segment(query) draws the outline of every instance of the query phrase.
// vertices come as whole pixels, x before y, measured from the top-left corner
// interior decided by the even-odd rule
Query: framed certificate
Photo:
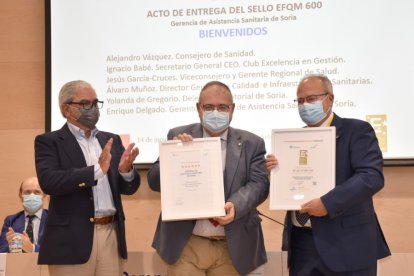
[[[271,171],[270,180],[270,209],[277,210],[300,210],[302,204],[312,199],[320,197],[335,187],[335,160],[336,138],[336,131],[335,127],[307,127],[309,128],[289,129],[276,129],[272,130],[272,152],[278,160],[278,165]]]
[[[160,151],[161,205],[162,221],[207,218],[225,215],[224,204],[225,204],[223,178],[221,147],[221,142],[219,137],[214,137],[210,138],[200,138],[186,143],[176,139],[159,143]]]

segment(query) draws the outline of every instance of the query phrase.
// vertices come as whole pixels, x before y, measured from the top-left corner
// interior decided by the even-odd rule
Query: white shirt
[[[37,212],[32,215],[34,215],[36,216],[32,219],[33,233],[33,245],[38,244],[38,236],[40,225],[41,218],[42,216],[43,208],[40,208]],[[26,230],[28,224],[29,218],[26,216],[31,215],[28,212],[24,211],[25,215],[25,223],[24,230]]]
[[[195,235],[208,237],[209,236],[225,236],[225,231],[223,226],[219,225],[215,226],[207,219],[199,219],[198,221],[197,219],[195,226],[193,230],[193,234]],[[222,162],[222,166],[223,174],[225,169],[226,156],[227,142],[228,130],[227,130],[220,136],[221,140],[221,144]],[[203,129],[203,138],[205,138],[210,137],[207,132],[206,133]]]
[[[94,166],[94,179],[97,180],[97,185],[92,187],[94,201],[95,213],[95,217],[101,217],[115,215],[116,211],[109,182],[107,175],[104,175],[102,171],[98,162],[100,154],[102,153],[102,149],[96,136],[99,131],[96,128],[92,130],[91,134],[89,138],[85,136],[85,132],[83,130],[68,122],[68,126],[71,132],[75,137],[79,144],[81,148],[88,166]]]

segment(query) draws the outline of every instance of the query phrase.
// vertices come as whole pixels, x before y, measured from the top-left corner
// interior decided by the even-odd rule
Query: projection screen
[[[65,121],[59,111],[58,94],[62,85],[68,81],[80,79],[88,81],[94,86],[100,100],[105,101],[97,128],[120,134],[126,143],[134,141],[141,151],[136,163],[152,163],[158,156],[158,142],[166,139],[169,128],[199,121],[196,105],[201,87],[212,79],[222,81],[231,88],[236,108],[231,126],[248,130],[264,138],[269,152],[271,129],[303,127],[304,123],[300,119],[294,102],[297,84],[303,76],[312,73],[326,74],[333,81],[335,98],[333,111],[342,117],[352,117],[370,122],[376,131],[385,159],[410,160],[414,159],[413,127],[409,122],[413,108],[414,38],[412,34],[414,1],[339,0],[323,1],[223,1],[205,0],[201,1],[71,0],[50,0],[46,2],[48,50],[50,61],[47,72],[50,130],[60,129]]]

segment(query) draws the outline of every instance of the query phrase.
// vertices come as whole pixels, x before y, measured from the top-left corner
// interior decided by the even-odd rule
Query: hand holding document
[[[208,218],[225,215],[224,204],[224,193],[220,137],[213,138],[202,138],[184,141],[174,140],[160,142],[160,166],[161,188],[161,202],[162,220],[178,220]]]
[[[270,209],[277,210],[300,210],[302,204],[325,194],[335,186],[335,151],[336,139],[334,127],[316,127],[314,128],[286,129],[276,129],[272,130],[272,153],[276,156],[278,163],[276,167],[271,170],[270,183]]]

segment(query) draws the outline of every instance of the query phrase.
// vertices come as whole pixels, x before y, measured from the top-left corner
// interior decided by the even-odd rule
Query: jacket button
[[[89,218],[90,222],[94,222],[94,218],[90,218],[90,220]]]
[[[79,187],[83,187],[87,184],[84,183],[81,183],[80,182]]]

